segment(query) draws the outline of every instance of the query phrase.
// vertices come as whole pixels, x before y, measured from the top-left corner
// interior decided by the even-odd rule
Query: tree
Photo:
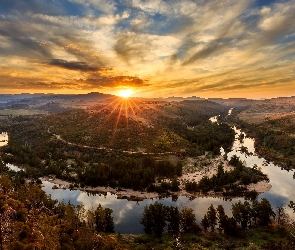
[[[289,218],[285,211],[285,209],[282,204],[281,206],[277,207],[275,216],[277,221],[277,224],[281,226],[285,226],[288,222]]]
[[[180,229],[180,213],[177,207],[172,207],[168,208],[167,216],[168,226],[168,232],[170,232],[174,234],[178,234]]]
[[[12,182],[9,177],[5,174],[1,174],[0,179],[0,186],[3,191],[4,194],[8,194],[12,189],[13,187]],[[1,158],[0,161],[1,163]]]
[[[163,232],[166,225],[167,211],[167,207],[160,203],[156,202],[153,204],[149,205],[149,207],[146,206],[144,210],[143,216],[140,223],[144,225],[144,231],[148,234],[153,234],[157,237],[161,237]]]
[[[205,214],[202,220],[201,219],[201,224],[203,227],[206,232],[207,230],[208,229],[210,225],[206,214]]]
[[[227,223],[225,229],[225,234],[234,236],[235,234],[236,236],[237,230],[237,223],[235,219],[231,217],[227,219]]]
[[[222,205],[218,205],[217,209],[218,215],[218,228],[219,232],[226,231],[226,229],[228,222],[228,217],[225,213],[224,208]]]
[[[266,198],[262,198],[261,203],[260,201],[258,215],[259,225],[263,226],[267,226],[271,221],[271,217],[274,217],[275,215],[269,202]]]
[[[215,227],[217,224],[217,216],[215,208],[214,209],[213,205],[212,203],[208,209],[207,214],[207,218],[212,232],[214,231]]]
[[[185,208],[181,210],[180,215],[180,223],[181,231],[183,231],[185,233],[196,233],[200,231],[200,229],[198,225],[196,223],[195,218],[195,214],[193,213],[193,209],[189,208]]]
[[[251,215],[252,220],[253,220],[255,225],[257,225],[258,214],[259,210],[259,202],[255,199],[256,200],[252,200]]]
[[[147,234],[152,234],[153,232],[153,219],[152,221],[153,217],[152,213],[151,204],[148,208],[148,206],[145,206],[142,218],[140,223],[144,226],[144,232]]]
[[[111,215],[113,211],[112,209],[108,208],[103,208],[100,203],[94,212],[95,218],[95,227],[97,232],[106,232],[110,233],[114,232],[114,224],[113,219]]]
[[[250,223],[251,221],[251,207],[249,202],[247,201],[245,201],[243,205],[240,200],[238,203],[232,204],[232,211],[233,217],[236,221],[240,223],[243,229],[246,229]]]
[[[179,191],[179,184],[180,184],[178,180],[176,179],[178,178],[173,178],[172,182],[171,183],[171,190],[172,192],[176,192]]]

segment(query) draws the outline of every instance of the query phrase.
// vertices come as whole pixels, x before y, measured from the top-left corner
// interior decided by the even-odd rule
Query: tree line
[[[199,226],[196,222],[196,218],[192,208],[184,208],[180,210],[176,207],[170,206],[166,206],[158,202],[145,207],[141,221],[141,223],[144,227],[145,234],[153,235],[160,238],[167,227],[167,233],[178,234],[192,233],[195,234],[199,233],[203,230],[207,232],[209,228],[213,232],[217,230],[220,233],[234,236],[238,234],[239,228],[247,229],[259,226],[268,226],[277,215],[278,223],[282,223],[283,215],[274,212],[269,202],[265,197],[261,201],[255,200],[251,202],[247,201],[235,203],[232,204],[232,217],[227,216],[223,206],[219,204],[216,208],[211,204],[203,218],[202,218]]]

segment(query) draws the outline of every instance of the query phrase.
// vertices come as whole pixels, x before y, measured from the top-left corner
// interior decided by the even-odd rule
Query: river
[[[83,204],[86,209],[96,208],[98,204],[112,209],[116,232],[131,234],[143,233],[143,226],[139,223],[145,206],[153,203],[157,201],[165,205],[172,206],[176,206],[180,209],[184,207],[188,207],[194,209],[198,223],[209,207],[212,203],[216,208],[219,203],[223,205],[227,214],[231,216],[231,204],[244,198],[235,198],[230,200],[226,200],[221,198],[206,197],[202,197],[191,199],[188,197],[182,196],[172,199],[172,197],[166,198],[146,199],[142,201],[129,201],[125,199],[117,199],[117,195],[109,193],[93,195],[80,190],[58,189],[52,189],[53,184],[44,180],[42,189],[54,199],[61,201],[70,202],[76,205]],[[265,159],[259,157],[255,154],[254,139],[247,137],[245,133],[235,127],[233,127],[236,134],[234,143],[231,150],[227,155],[228,159],[235,154],[249,166],[257,165],[261,167],[262,171],[268,175],[272,188],[267,192],[259,195],[257,199],[268,198],[274,210],[281,205],[286,206],[286,212],[293,218],[295,218],[294,212],[287,206],[290,200],[295,201],[295,181],[293,178],[294,171],[287,171],[271,163],[267,163]],[[242,153],[240,150],[242,146],[247,147],[249,154]],[[244,139],[240,142],[240,134],[244,133]],[[213,122],[217,121],[217,117],[211,120]],[[221,148],[221,154],[224,155],[224,150]],[[232,114],[230,110],[229,115]]]

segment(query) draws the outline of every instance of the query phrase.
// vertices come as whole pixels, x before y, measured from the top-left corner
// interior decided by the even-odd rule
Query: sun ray
[[[129,118],[128,114],[129,104],[129,100],[126,100],[125,103],[125,115],[126,123],[127,137],[129,141],[129,120],[128,122]]]
[[[116,102],[119,102],[121,100],[116,97],[113,97],[111,98],[104,99],[104,101],[108,99],[112,99],[115,98],[114,101],[111,102],[105,106],[104,106],[100,109],[95,112],[100,112],[105,109],[109,107]]]
[[[138,117],[135,112],[132,105],[130,105],[130,108],[132,113],[134,117],[139,130],[142,131],[142,128],[139,120]]]
[[[127,141],[129,142],[130,138],[130,122],[132,119],[137,128],[138,133],[143,133],[143,126],[147,123],[149,126],[149,116],[146,112],[148,111],[147,108],[151,110],[160,111],[154,107],[156,105],[143,102],[134,98],[118,97],[113,100],[111,98],[110,103],[106,103],[102,108],[98,109],[97,113],[98,113],[104,110],[109,113],[100,114],[104,117],[98,128],[100,130],[111,120],[110,124],[112,124],[111,129],[109,136],[109,144],[111,149],[113,147],[116,139],[116,133],[118,132],[118,128],[122,125],[121,121],[123,121],[122,118],[126,121],[123,124]]]
[[[105,124],[115,111],[120,104],[121,104],[122,100],[118,100],[118,102],[111,112],[107,117],[103,123],[102,125],[106,125]]]
[[[119,112],[117,116],[117,117],[114,129],[111,139],[110,143],[112,146],[115,136],[115,135],[117,131],[118,124],[120,120],[122,109],[123,105],[123,101],[120,102],[120,107]]]

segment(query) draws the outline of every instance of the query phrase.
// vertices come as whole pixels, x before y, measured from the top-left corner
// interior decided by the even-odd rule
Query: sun
[[[119,94],[119,96],[125,98],[129,98],[132,94],[133,93],[132,90],[128,89],[123,89],[125,90],[121,90]]]

